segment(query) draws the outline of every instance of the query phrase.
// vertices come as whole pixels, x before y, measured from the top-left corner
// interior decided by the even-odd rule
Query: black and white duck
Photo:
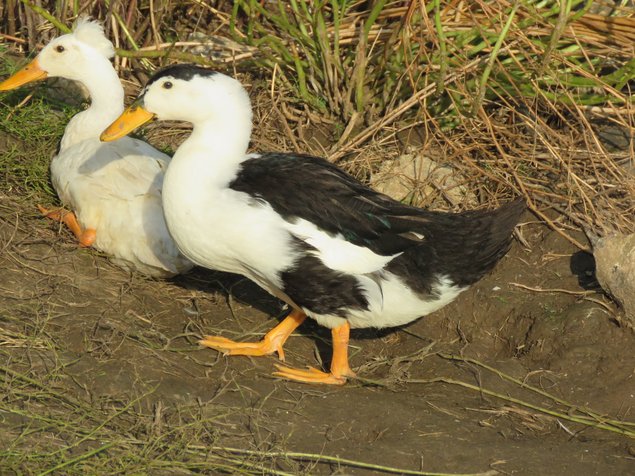
[[[494,210],[451,213],[436,212],[405,205],[373,190],[322,158],[292,153],[247,153],[252,127],[252,111],[248,94],[238,80],[191,64],[169,66],[154,75],[131,106],[100,136],[105,141],[118,139],[150,119],[191,121],[193,134],[178,148],[167,169],[163,190],[163,202],[167,225],[181,252],[199,266],[244,275],[291,306],[292,312],[259,342],[235,342],[220,336],[206,336],[200,343],[230,355],[263,355],[276,353],[284,360],[283,344],[307,316],[332,330],[333,356],[329,373],[313,368],[305,370],[279,365],[275,375],[293,380],[312,383],[342,384],[354,374],[348,363],[349,328],[401,326],[445,306],[494,267],[510,248],[513,229],[526,206],[521,198]]]

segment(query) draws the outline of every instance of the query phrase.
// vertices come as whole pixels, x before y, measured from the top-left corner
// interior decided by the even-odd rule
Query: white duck
[[[154,117],[163,120],[184,120],[193,123],[193,133],[178,149],[167,169],[164,185],[163,200],[167,224],[181,251],[195,263],[208,268],[242,274],[291,306],[293,312],[258,343],[235,342],[219,336],[205,337],[202,344],[232,355],[264,355],[276,352],[284,360],[283,343],[307,315],[333,331],[333,355],[330,371],[302,370],[279,366],[276,375],[303,382],[341,384],[354,374],[348,364],[347,349],[350,328],[401,326],[442,307],[489,271],[509,248],[514,227],[525,206],[521,198],[498,209],[454,214],[428,211],[405,205],[366,187],[324,159],[296,154],[268,153],[247,155],[252,115],[249,97],[239,82],[227,76],[192,65],[174,65],[154,74],[133,105],[101,135],[102,140],[114,140]]]
[[[84,18],[78,20],[73,32],[53,39],[31,63],[0,84],[0,91],[6,91],[30,82],[48,77],[62,77],[79,82],[88,89],[91,99],[90,107],[74,116],[66,127],[58,153],[51,161],[51,176],[53,185],[62,203],[73,211],[40,209],[47,217],[64,222],[76,236],[81,246],[91,246],[109,255],[115,263],[127,269],[136,270],[154,277],[169,277],[189,270],[193,265],[179,252],[166,227],[161,200],[161,191],[164,173],[170,158],[145,142],[127,137],[115,142],[105,144],[99,141],[100,132],[123,111],[124,90],[110,61],[114,54],[114,47],[104,34],[103,28],[97,23]]]

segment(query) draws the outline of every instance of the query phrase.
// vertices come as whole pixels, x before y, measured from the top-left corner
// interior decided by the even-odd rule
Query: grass
[[[443,127],[453,127],[462,116],[475,116],[487,102],[503,95],[528,99],[544,98],[559,103],[585,105],[630,102],[627,96],[618,92],[633,77],[632,64],[628,55],[612,50],[610,55],[594,53],[606,46],[592,43],[594,38],[577,20],[611,23],[609,18],[584,17],[593,3],[579,0],[535,2],[478,2],[471,7],[444,5],[437,1],[424,4],[413,2],[375,2],[367,13],[359,1],[308,2],[297,0],[288,5],[281,1],[265,6],[253,0],[243,0],[234,3],[230,25],[234,39],[258,48],[257,64],[269,70],[282,87],[293,89],[298,99],[321,112],[339,116],[346,124],[355,113],[364,113],[366,125],[389,112],[396,102],[402,101],[432,82],[438,90],[426,107],[437,116]],[[476,60],[477,66],[464,74],[462,91],[446,83],[447,78]],[[615,41],[630,41],[616,34]]]
[[[568,402],[552,394],[513,377],[480,361],[455,355],[439,354],[443,359],[474,365],[493,373],[502,379],[513,384],[518,388],[524,389],[547,398],[551,402],[557,404],[560,408],[556,409],[550,408],[545,405],[539,405],[485,388],[481,385],[476,385],[450,378],[443,377],[427,380],[408,379],[405,383],[444,383],[455,385],[504,400],[543,414],[565,421],[575,423],[579,425],[616,433],[635,439],[635,422],[613,419],[605,415],[601,415],[591,410]]]
[[[530,2],[485,1],[444,5],[440,2],[374,2],[371,10],[358,1],[308,2],[301,0],[263,4],[253,0],[235,1],[229,24],[234,39],[258,49],[252,60],[271,77],[272,90],[291,91],[287,106],[295,117],[326,116],[340,126],[333,128],[335,146],[327,150],[330,160],[341,161],[369,157],[371,172],[386,155],[374,159],[369,152],[373,142],[391,143],[389,138],[409,134],[426,137],[421,148],[424,155],[441,154],[445,162],[456,169],[459,180],[471,183],[482,200],[501,199],[511,190],[527,197],[531,210],[548,225],[580,249],[588,250],[589,246],[551,215],[555,212],[564,216],[577,228],[592,229],[598,234],[635,231],[633,216],[635,189],[626,167],[632,163],[633,139],[619,151],[609,151],[599,136],[604,129],[631,130],[632,97],[630,93],[635,75],[632,57],[634,19],[627,10],[616,9],[607,17],[593,12],[593,2],[582,0]]]
[[[44,2],[39,9],[27,0],[20,0],[16,7],[23,12],[33,8],[45,18],[30,16],[26,25],[7,23],[5,33],[14,38],[18,49],[33,48],[56,34],[51,23],[63,32],[80,11],[106,20],[106,28],[118,47],[116,63],[122,75],[141,84],[149,71],[172,61],[192,61],[232,73],[247,72],[246,80],[266,81],[273,109],[293,148],[322,153],[362,178],[403,152],[405,137],[416,137],[423,155],[436,157],[457,172],[457,182],[471,184],[480,203],[505,201],[512,195],[524,195],[536,217],[580,249],[590,249],[576,231],[586,229],[600,235],[617,231],[627,233],[635,231],[633,216],[635,189],[627,168],[633,164],[632,88],[635,72],[633,52],[635,20],[626,7],[616,7],[607,14],[598,13],[596,2],[576,0],[454,2],[378,1],[370,7],[358,0],[267,2],[244,0],[212,6],[200,1],[137,2],[128,9],[114,2],[108,15],[88,2]],[[626,141],[616,151],[602,140],[604,132],[623,134]],[[447,209],[458,207],[439,194],[425,198],[425,204]],[[326,140],[308,142],[304,136],[304,130],[326,130]],[[36,38],[21,39],[21,33],[41,21]],[[196,54],[192,48],[203,48],[205,54]],[[281,142],[265,137],[266,144]]]
[[[0,408],[4,429],[0,437],[2,472],[6,474],[152,474],[166,470],[173,474],[195,474],[199,473],[260,475],[314,474],[322,468],[365,469],[381,474],[446,475],[454,474],[393,467],[334,455],[289,451],[275,445],[269,450],[236,447],[236,441],[245,439],[235,428],[247,411],[241,405],[231,406],[213,401],[164,406],[155,386],[140,381],[133,394],[105,396],[97,396],[81,385],[82,377],[72,370],[77,360],[62,356],[64,349],[54,341],[62,335],[51,324],[61,317],[42,315],[37,339],[0,347],[0,353],[7,364],[0,366],[0,386],[3,391]],[[428,385],[447,384],[506,401],[512,408],[524,408],[529,413],[515,412],[518,417],[535,422],[537,413],[559,422],[567,422],[568,431],[580,432],[585,426],[635,438],[635,423],[614,419],[576,405],[476,360],[453,355],[438,354],[442,359],[463,364],[470,375],[469,366],[478,366],[512,385],[504,392],[493,391],[482,384],[477,385],[448,377],[425,379],[410,378],[407,367],[438,357],[427,348],[412,355],[369,363],[366,369],[388,367],[398,380],[367,382],[372,385]],[[0,313],[6,329],[23,319],[22,313],[2,306]],[[256,408],[250,426],[267,426],[267,415],[258,416]],[[42,313],[42,309],[22,308],[24,312]],[[537,395],[544,398],[540,405],[530,401]],[[49,362],[44,366],[35,366],[34,362]],[[404,372],[399,372],[399,366],[407,366]],[[6,344],[4,331],[0,340]],[[510,396],[519,393],[527,398]]]
[[[213,411],[219,416],[212,418],[201,417],[195,408],[181,408],[178,413],[165,423],[167,430],[157,431],[156,415],[140,410],[140,402],[152,395],[152,390],[125,401],[91,401],[79,399],[57,389],[64,380],[63,369],[47,375],[27,374],[5,367],[0,367],[0,382],[8,391],[0,405],[0,412],[4,415],[6,432],[3,437],[3,448],[0,452],[3,472],[39,474],[43,475],[59,472],[66,474],[146,474],[161,469],[195,471],[240,471],[246,474],[278,473],[257,457],[234,457],[229,454],[211,453],[199,443],[204,441],[211,446],[219,443],[219,434],[213,429],[233,410],[224,408]]]
[[[56,197],[49,180],[49,169],[52,153],[56,148],[62,136],[65,124],[72,115],[74,111],[66,110],[56,111],[52,109],[49,102],[39,97],[30,99],[28,104],[17,109],[3,108],[5,112],[9,110],[8,114],[3,113],[0,122],[0,131],[10,143],[8,150],[0,158],[0,173],[3,178],[3,187],[7,190],[27,198],[37,197],[41,199],[45,196],[49,201]]]
[[[234,426],[231,417],[243,413],[245,409],[212,404],[180,405],[177,409],[154,407],[154,412],[147,411],[147,400],[152,398],[155,389],[124,399],[80,399],[67,390],[75,385],[66,369],[74,362],[61,365],[46,373],[24,369],[25,362],[16,362],[17,352],[12,352],[12,367],[0,366],[0,385],[5,393],[0,405],[4,428],[0,453],[3,474],[107,474],[152,474],[161,470],[176,474],[192,474],[202,472],[255,475],[266,474],[277,475],[312,474],[318,464],[367,469],[386,474],[439,475],[452,474],[399,468],[328,455],[285,451],[281,450],[267,451],[230,447],[222,443],[232,436],[221,429]]]
[[[576,405],[543,389],[528,383],[529,373],[525,380],[514,377],[496,368],[475,359],[441,352],[435,353],[431,351],[431,345],[411,355],[398,357],[393,359],[378,359],[365,365],[366,370],[388,367],[395,371],[383,380],[360,379],[367,384],[391,388],[405,385],[422,384],[426,385],[437,384],[445,384],[470,390],[478,394],[493,397],[530,411],[532,415],[539,415],[559,422],[564,421],[574,424],[576,433],[592,428],[625,436],[629,438],[635,438],[635,422],[603,415],[584,406]],[[471,383],[448,376],[440,376],[428,379],[410,378],[408,369],[414,362],[420,362],[438,357],[446,361],[461,364],[477,382]],[[483,370],[496,376],[503,382],[511,384],[502,391],[495,391],[483,384],[484,377],[473,369]],[[401,373],[398,369],[399,364],[405,368]],[[543,397],[538,403],[535,398]],[[513,394],[522,394],[522,398]]]

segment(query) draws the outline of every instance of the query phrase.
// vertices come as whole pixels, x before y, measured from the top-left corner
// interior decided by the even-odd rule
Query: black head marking
[[[175,79],[190,80],[195,76],[208,77],[214,76],[218,72],[193,64],[174,64],[157,71],[149,80],[146,85],[146,88],[163,77],[171,77]]]

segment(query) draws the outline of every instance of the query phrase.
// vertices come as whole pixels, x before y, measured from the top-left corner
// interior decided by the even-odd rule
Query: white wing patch
[[[380,271],[393,259],[402,253],[387,256],[379,255],[364,247],[353,244],[345,240],[341,235],[331,236],[319,229],[312,223],[306,220],[301,219],[293,223],[286,222],[287,229],[295,236],[317,249],[316,255],[328,268],[350,274],[365,274]]]

